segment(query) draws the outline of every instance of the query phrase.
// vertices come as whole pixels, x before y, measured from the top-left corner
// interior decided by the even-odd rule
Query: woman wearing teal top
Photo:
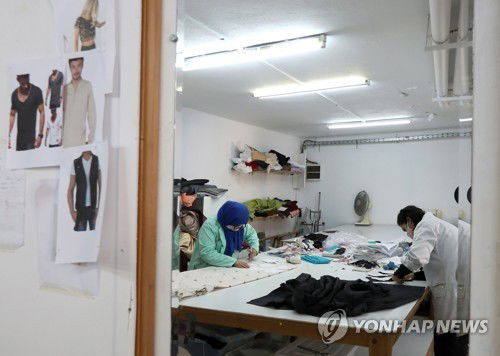
[[[252,258],[257,255],[259,248],[259,241],[255,229],[248,224],[249,216],[249,212],[247,207],[240,203],[232,201],[228,201],[220,208],[216,217],[207,219],[199,231],[197,240],[195,244],[194,251],[189,264],[189,270],[193,270],[210,266],[249,268],[248,263],[234,257],[242,248],[243,242],[247,242],[250,246],[249,257]]]

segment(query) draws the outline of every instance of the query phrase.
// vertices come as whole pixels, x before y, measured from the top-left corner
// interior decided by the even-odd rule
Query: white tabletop
[[[205,309],[239,313],[272,318],[314,323],[318,323],[318,318],[310,315],[299,314],[291,310],[280,310],[248,304],[249,301],[266,295],[286,281],[297,277],[302,273],[307,273],[316,279],[324,275],[331,275],[346,280],[355,280],[366,276],[366,272],[352,271],[353,267],[343,263],[333,261],[329,264],[317,265],[303,261],[296,269],[245,284],[215,291],[205,295],[188,298],[180,301],[176,298],[172,298],[172,307],[176,308],[180,305]],[[351,225],[343,225],[334,229],[357,233],[370,239],[383,240],[393,240],[403,237],[400,228],[396,226],[384,225],[374,225],[367,227],[355,227]],[[348,318],[348,324],[351,328],[354,324],[354,320],[402,320],[406,318],[417,301],[415,301],[393,309],[379,311]],[[425,281],[414,281],[406,284],[414,286],[425,286]]]
[[[410,241],[400,227],[396,225],[379,225],[361,226],[357,226],[353,224],[346,224],[331,228],[322,230],[327,231],[335,230],[347,232],[356,234],[361,235],[365,237],[369,240],[387,241],[392,240],[401,239],[405,240]],[[298,237],[282,240],[284,242],[292,242],[304,237],[300,236]]]

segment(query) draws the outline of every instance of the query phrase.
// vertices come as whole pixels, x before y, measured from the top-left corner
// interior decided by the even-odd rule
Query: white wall
[[[488,333],[471,335],[470,346],[470,355],[498,355],[500,351],[500,306],[498,299],[500,284],[500,243],[499,225],[500,215],[500,122],[499,118],[500,106],[500,44],[497,37],[500,30],[500,2],[496,0],[475,0],[474,5],[474,45],[473,52],[474,102],[473,127],[474,131],[473,150],[473,193],[471,251],[471,319],[488,319]]]
[[[238,154],[237,147],[241,144],[248,144],[255,148],[266,152],[272,149],[287,155],[298,154],[301,142],[299,138],[219,117],[191,109],[183,109],[181,117],[176,118],[176,149],[175,176],[188,179],[201,178],[209,179],[210,183],[230,190],[220,199],[205,198],[205,215],[210,216],[215,215],[219,207],[227,200],[233,200],[242,202],[256,198],[278,197],[288,199],[295,199],[297,193],[293,188],[292,177],[262,173],[246,174],[239,174],[231,170],[232,164],[230,159]],[[263,221],[255,221],[251,224],[259,231],[265,231],[267,236],[292,231],[294,219],[270,219]]]
[[[307,181],[305,189],[301,192],[310,207],[316,206],[318,192],[322,192],[322,201],[323,219],[328,227],[354,222],[358,219],[353,208],[355,196],[361,190],[367,190],[373,205],[370,215],[373,224],[395,224],[397,214],[402,207],[413,204],[427,210],[438,209],[443,211],[443,217],[448,220],[457,220],[458,205],[452,196],[459,183],[459,173],[458,158],[459,148],[470,147],[470,139],[451,139],[447,140],[427,141],[405,143],[365,144],[357,146],[349,145],[310,147],[306,150],[307,158],[321,163],[321,181]],[[465,172],[469,166],[468,176],[470,177],[470,165],[461,167]],[[470,153],[468,157],[470,164]]]
[[[100,295],[94,298],[76,296],[54,290],[39,288],[37,264],[37,237],[36,214],[33,187],[35,182],[44,177],[57,178],[57,168],[27,170],[27,196],[25,223],[25,246],[12,253],[0,252],[0,354],[26,356],[36,355],[45,356],[108,356],[113,355],[122,356],[133,355],[135,331],[135,279],[137,200],[138,133],[141,1],[135,0],[125,3],[117,1],[117,31],[118,69],[123,75],[115,80],[115,94],[107,99],[105,114],[105,135],[110,141],[110,158],[109,183],[105,216],[106,224],[103,234],[99,263],[101,268]],[[10,90],[7,86],[6,64],[13,59],[52,55],[56,54],[53,38],[53,20],[49,0],[18,0],[3,2],[0,17],[2,54],[0,60],[0,107],[4,120],[0,120],[0,144],[5,145]]]

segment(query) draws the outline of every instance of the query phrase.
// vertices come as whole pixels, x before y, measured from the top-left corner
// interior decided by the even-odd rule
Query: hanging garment
[[[359,280],[353,281],[347,281],[328,275],[322,276],[319,280],[303,273],[296,278],[287,281],[266,296],[252,300],[250,304],[271,308],[293,310],[301,314],[320,316],[326,312],[341,309],[345,310],[347,316],[355,316],[370,312],[388,309],[392,309],[416,300],[423,295],[425,288],[419,287],[400,285],[378,284]]]

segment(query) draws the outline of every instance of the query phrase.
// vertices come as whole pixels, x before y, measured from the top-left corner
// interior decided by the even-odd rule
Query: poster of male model
[[[62,134],[62,146],[66,148],[101,142],[103,137],[103,122],[105,97],[104,90],[104,75],[105,69],[102,54],[98,52],[82,53],[65,57],[67,76],[62,89],[63,111],[64,124]]]
[[[6,168],[13,169],[54,166],[59,166],[61,159],[62,147],[73,147],[102,141],[105,97],[104,88],[105,65],[101,52],[91,52],[74,56],[41,58],[13,63],[9,69],[11,94],[4,99],[9,105],[10,109],[8,117],[8,147]]]
[[[10,111],[5,117],[8,122],[8,129],[7,136],[8,146],[6,168],[13,169],[49,166],[57,166],[60,160],[63,118],[62,88],[66,75],[66,67],[62,57],[48,57],[16,62],[10,65],[8,73],[9,96],[2,99],[9,104]]]
[[[96,262],[99,254],[102,228],[104,220],[104,210],[106,193],[108,168],[108,148],[106,143],[99,143],[95,144],[74,147],[63,150],[63,157],[60,168],[58,199],[57,240],[56,263],[69,263]]]

